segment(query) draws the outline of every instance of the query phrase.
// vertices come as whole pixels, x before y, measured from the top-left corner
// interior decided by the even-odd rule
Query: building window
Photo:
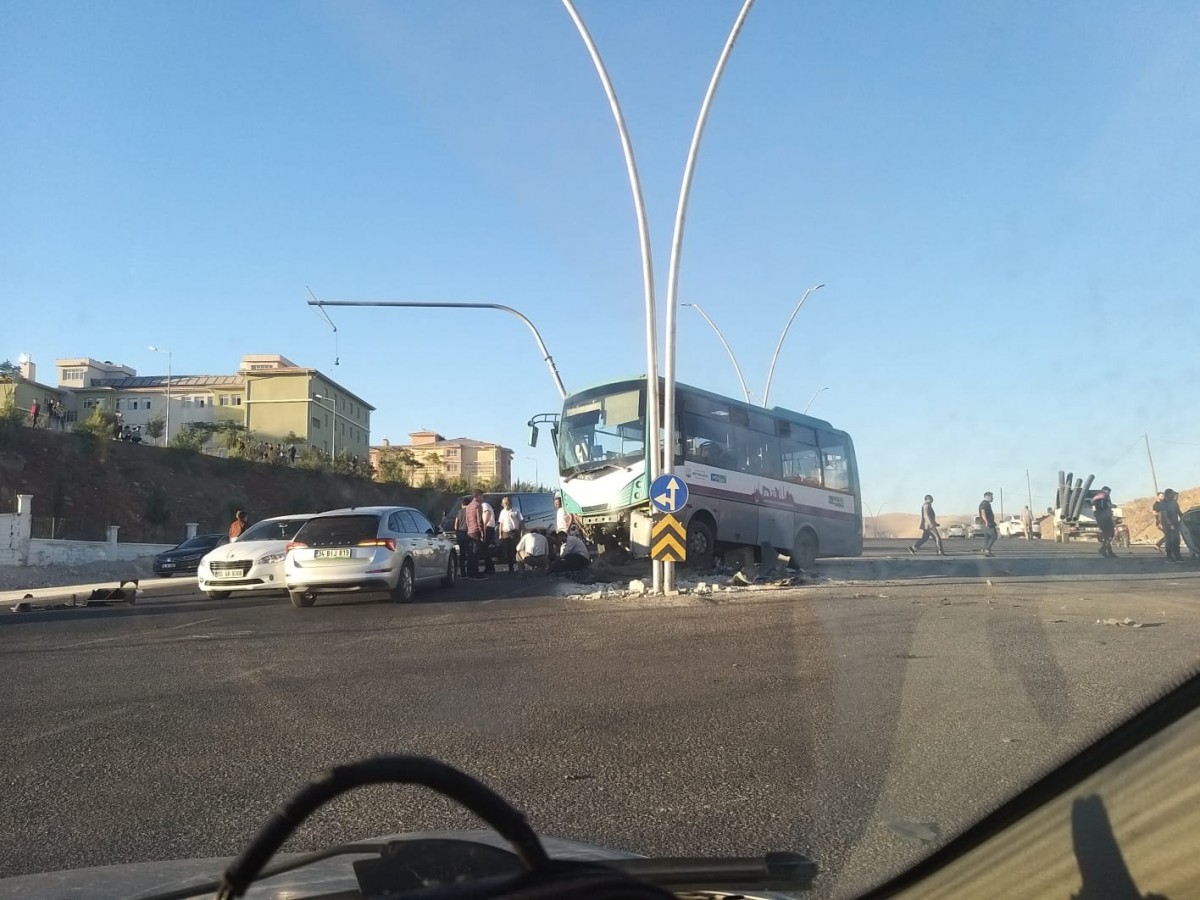
[[[321,420],[316,417],[312,417],[311,424],[313,428],[321,428]]]
[[[193,397],[185,395],[182,399],[182,405],[184,408],[188,408],[192,407],[193,403]]]
[[[85,409],[91,409],[95,408],[98,404],[96,400],[92,399],[84,399],[82,402],[82,407]]]
[[[119,412],[122,408],[122,399],[118,397],[115,401],[115,409]]]
[[[63,370],[62,377],[62,381],[69,381],[82,382],[84,379],[84,370],[78,369],[69,369]]]
[[[238,406],[242,405],[242,397],[239,395],[234,395],[232,399],[234,406]]]
[[[223,394],[218,395],[218,406],[225,406],[229,405],[229,401],[230,399],[229,395]]]

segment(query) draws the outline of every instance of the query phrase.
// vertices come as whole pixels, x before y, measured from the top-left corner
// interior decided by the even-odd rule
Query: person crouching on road
[[[938,522],[933,506],[933,497],[927,494],[924,498],[924,502],[921,511],[921,524],[922,534],[919,540],[908,548],[910,553],[914,555],[931,537],[934,539],[937,555],[946,555],[944,550]]]
[[[552,572],[570,572],[584,570],[590,563],[590,554],[586,545],[574,527],[568,533],[564,541],[560,552],[560,556],[551,567]]]
[[[527,567],[536,570],[546,570],[549,565],[549,542],[544,534],[536,530],[526,528],[516,547],[515,555],[519,572],[523,574]]]

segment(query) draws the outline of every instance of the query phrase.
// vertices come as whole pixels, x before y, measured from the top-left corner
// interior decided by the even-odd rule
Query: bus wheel
[[[806,529],[799,532],[796,538],[790,561],[791,568],[805,570],[812,568],[816,562],[818,546],[816,535],[811,531]]]
[[[686,561],[689,566],[699,569],[708,569],[713,567],[715,554],[715,537],[712,527],[705,519],[695,517],[688,523],[687,530]]]

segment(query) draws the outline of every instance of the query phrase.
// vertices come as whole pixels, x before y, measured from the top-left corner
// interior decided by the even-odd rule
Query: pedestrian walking
[[[1159,540],[1155,544],[1156,549],[1163,552],[1166,539],[1165,532],[1162,525],[1161,512],[1161,506],[1165,498],[1165,493],[1160,491],[1156,494],[1156,499],[1152,507],[1155,518],[1155,526],[1163,533]]]
[[[924,502],[921,509],[921,525],[922,533],[920,539],[908,547],[910,554],[914,554],[932,537],[935,543],[937,555],[946,555],[940,533],[940,527],[933,506],[933,496],[927,494],[924,498]]]
[[[1178,494],[1170,488],[1163,492],[1164,498],[1159,505],[1159,510],[1164,537],[1167,561],[1183,562],[1180,544],[1182,521],[1182,514],[1178,501]]]
[[[502,557],[508,565],[510,574],[515,570],[516,556],[516,546],[521,536],[523,521],[522,513],[513,507],[510,496],[506,496],[502,498],[502,508],[498,519],[499,538]]]
[[[998,538],[998,531],[994,513],[992,507],[993,493],[989,491],[984,493],[983,498],[978,507],[978,512],[984,531],[984,544],[981,552],[985,556],[990,557],[994,556],[992,549]]]
[[[293,444],[289,446],[288,452],[288,456],[290,465],[294,466],[297,453],[295,444]]]
[[[1021,522],[1025,537],[1029,541],[1033,541],[1033,515],[1030,508],[1027,504],[1023,509],[1021,515]]]
[[[1111,548],[1115,532],[1115,522],[1111,497],[1111,488],[1104,486],[1092,497],[1091,503],[1096,522],[1099,529],[1099,554],[1103,557],[1116,557],[1115,551]]]
[[[235,517],[228,530],[228,539],[233,540],[240,536],[246,529],[248,525],[247,518],[243,510],[236,510]]]

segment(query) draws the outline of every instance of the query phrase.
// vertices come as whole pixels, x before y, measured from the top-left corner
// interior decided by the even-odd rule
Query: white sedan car
[[[454,585],[457,568],[457,547],[418,510],[408,507],[379,506],[343,509],[315,515],[301,528],[287,549],[284,576],[292,603],[297,607],[311,607],[319,595],[337,595],[354,593],[383,594],[398,602],[410,602],[417,586],[431,584]]]
[[[300,529],[314,514],[310,513],[265,519],[253,525],[232,542],[226,543],[205,555],[200,562],[197,575],[199,587],[209,599],[226,599],[236,592],[285,592],[284,563],[288,544]]]

